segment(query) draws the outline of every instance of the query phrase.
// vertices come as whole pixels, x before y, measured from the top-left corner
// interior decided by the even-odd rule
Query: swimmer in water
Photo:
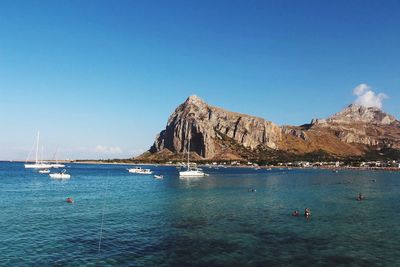
[[[292,214],[292,216],[298,217],[299,215],[299,211],[295,210]]]
[[[304,212],[305,217],[309,218],[311,216],[311,212],[310,208],[305,208],[305,214]]]

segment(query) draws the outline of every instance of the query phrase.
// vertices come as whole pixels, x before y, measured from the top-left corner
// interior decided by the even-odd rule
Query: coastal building
[[[310,162],[304,161],[299,161],[301,162],[296,162],[295,164],[300,167],[310,167]]]

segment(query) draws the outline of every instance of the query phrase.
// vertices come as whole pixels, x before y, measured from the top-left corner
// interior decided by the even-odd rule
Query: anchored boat
[[[142,174],[148,175],[154,173],[149,169],[144,169],[140,167],[134,167],[136,168],[131,168],[127,170],[131,173]]]
[[[36,146],[36,152],[35,163],[27,163],[31,153],[29,154],[27,159],[24,165],[25,168],[38,169],[48,169],[52,167],[51,164],[45,163],[39,160],[38,158],[39,144],[40,137],[40,133],[39,131],[37,135]],[[32,153],[33,148],[33,146],[31,151]]]
[[[194,177],[201,177],[208,176],[208,175],[204,173],[202,169],[198,168],[197,168],[196,164],[195,167],[191,167],[190,160],[190,140],[191,132],[190,130],[190,134],[188,137],[188,146],[187,153],[188,151],[187,160],[187,170],[185,171],[180,171],[179,173],[179,177],[185,178]],[[188,126],[187,128],[189,128]]]
[[[70,174],[67,174],[65,168],[62,172],[58,173],[53,173],[49,174],[50,177],[54,179],[70,179],[71,175],[70,177]]]

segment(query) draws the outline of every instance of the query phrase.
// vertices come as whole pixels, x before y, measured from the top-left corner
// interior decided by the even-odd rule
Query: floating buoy
[[[66,200],[67,203],[74,203],[73,199],[70,197],[69,196]]]

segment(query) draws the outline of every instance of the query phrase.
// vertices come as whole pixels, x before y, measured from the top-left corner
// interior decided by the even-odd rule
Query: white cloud
[[[95,148],[95,152],[105,154],[113,154],[113,155],[117,154],[121,154],[123,152],[121,148],[117,146],[110,146],[110,147],[102,145],[97,145]]]
[[[387,94],[381,93],[376,94],[372,89],[372,87],[367,84],[363,83],[364,84],[360,84],[354,88],[353,93],[353,94],[357,96],[357,97],[354,103],[362,106],[369,107],[373,107],[382,108],[383,104],[383,100],[387,98]]]

